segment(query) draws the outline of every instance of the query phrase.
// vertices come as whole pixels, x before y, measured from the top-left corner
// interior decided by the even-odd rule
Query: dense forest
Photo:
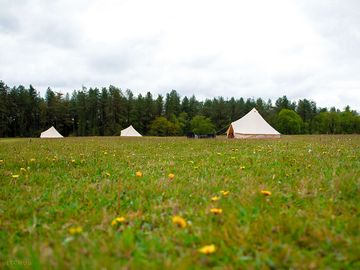
[[[42,131],[53,125],[63,136],[104,136],[119,135],[121,129],[125,128],[131,124],[143,135],[165,136],[180,136],[190,132],[223,134],[230,123],[242,117],[255,106],[263,117],[282,134],[321,134],[360,133],[360,115],[348,106],[342,110],[334,108],[329,109],[317,107],[315,102],[306,99],[291,101],[285,96],[278,98],[273,104],[272,100],[235,98],[225,99],[221,97],[199,101],[194,95],[190,97],[181,97],[177,91],[173,90],[165,95],[154,96],[149,92],[135,96],[131,90],[123,91],[119,88],[112,86],[101,88],[84,88],[73,91],[71,95],[59,93],[48,88],[45,97],[41,97],[34,87],[15,86],[11,88],[0,80],[0,137],[38,137]]]

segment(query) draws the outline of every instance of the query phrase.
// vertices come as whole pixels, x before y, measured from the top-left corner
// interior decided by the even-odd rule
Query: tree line
[[[223,134],[231,122],[236,120],[243,116],[255,107],[268,123],[275,127],[281,134],[343,134],[360,133],[360,115],[348,106],[341,111],[333,107],[329,109],[317,107],[315,101],[304,99],[292,102],[285,96],[279,98],[273,103],[270,99],[266,101],[260,98],[255,99],[251,98],[226,99],[218,97],[199,102],[194,95],[181,97],[177,91],[173,90],[163,95],[154,96],[149,92],[135,96],[131,90],[124,91],[117,87],[110,85],[109,87],[75,90],[70,94],[63,94],[48,88],[44,97],[31,85],[27,88],[21,85],[10,88],[4,82],[0,80],[0,137],[38,137],[42,131],[53,125],[63,136],[106,136],[119,135],[121,130],[132,124],[142,135],[167,136],[179,136],[192,132],[199,134],[214,133]]]

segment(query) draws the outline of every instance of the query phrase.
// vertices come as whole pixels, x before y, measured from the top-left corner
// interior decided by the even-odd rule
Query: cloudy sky
[[[43,94],[48,86],[57,91],[66,92],[86,86],[100,87],[114,85],[124,89],[130,88],[136,93],[165,93],[175,88],[181,95],[195,95],[200,99],[219,96],[230,97],[260,97],[273,100],[284,95],[293,100],[307,98],[315,101],[322,107],[335,106],[342,109],[346,104],[360,112],[360,1],[356,0],[246,0],[225,0],[221,1],[203,0],[50,0],[0,0],[0,79],[10,86],[31,84]]]

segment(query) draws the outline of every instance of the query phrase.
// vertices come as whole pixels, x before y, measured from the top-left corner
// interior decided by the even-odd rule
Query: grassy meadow
[[[360,136],[286,136],[279,140],[228,140],[224,138],[201,140],[178,138],[136,138],[102,137],[52,139],[0,139],[0,269],[199,269],[208,267],[222,269],[360,269]]]

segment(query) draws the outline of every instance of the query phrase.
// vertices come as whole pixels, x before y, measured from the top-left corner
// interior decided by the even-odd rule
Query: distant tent
[[[121,130],[121,132],[120,136],[133,137],[142,137],[142,135],[135,130],[131,124],[128,128]]]
[[[239,138],[243,139],[250,138],[280,138],[280,133],[277,131],[265,121],[254,107],[250,112],[238,120],[231,123],[227,131],[227,138]]]
[[[63,137],[52,125],[52,127],[45,131],[41,133],[40,138],[63,138]]]

